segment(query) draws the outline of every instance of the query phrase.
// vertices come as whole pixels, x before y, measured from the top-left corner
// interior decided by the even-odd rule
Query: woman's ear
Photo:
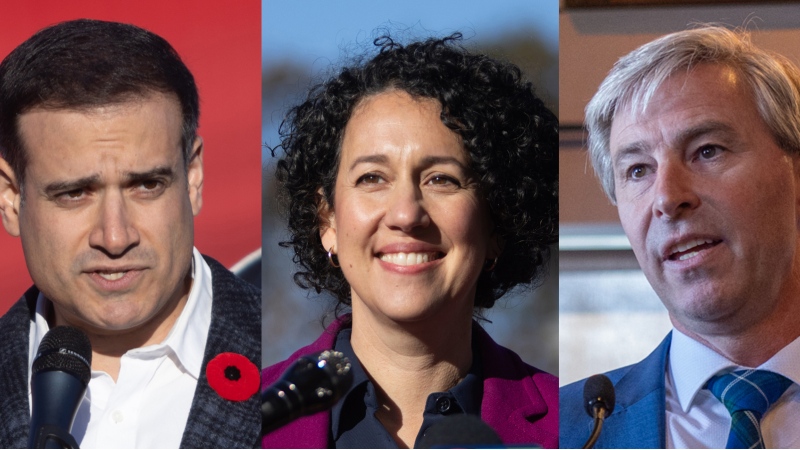
[[[489,246],[488,250],[487,259],[494,259],[499,257],[504,249],[505,243],[504,239],[495,231],[490,238]]]
[[[323,189],[320,187],[317,192],[318,196],[317,209],[321,241],[323,246],[326,251],[329,251],[333,249],[334,254],[337,241],[335,215],[333,208],[328,202],[325,196]]]

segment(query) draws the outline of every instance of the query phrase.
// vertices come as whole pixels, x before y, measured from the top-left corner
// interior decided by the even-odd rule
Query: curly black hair
[[[443,124],[460,135],[474,172],[478,175],[481,194],[486,198],[495,232],[505,245],[493,271],[482,271],[477,284],[475,309],[491,308],[496,300],[518,284],[535,285],[541,279],[550,256],[549,245],[557,240],[558,192],[557,171],[558,119],[534,93],[531,83],[523,80],[519,67],[479,54],[471,54],[460,45],[462,34],[456,33],[446,37],[401,45],[385,35],[373,41],[380,51],[375,57],[363,63],[341,69],[333,78],[312,88],[304,102],[292,108],[280,128],[281,144],[272,149],[274,156],[280,148],[284,153],[277,165],[277,178],[282,185],[291,239],[280,244],[294,249],[294,261],[299,267],[293,278],[299,286],[332,293],[338,300],[337,308],[351,303],[351,290],[341,270],[330,265],[320,239],[320,207],[332,204],[343,133],[354,109],[363,99],[388,90],[402,90],[417,98],[436,99],[442,106],[441,119]]]

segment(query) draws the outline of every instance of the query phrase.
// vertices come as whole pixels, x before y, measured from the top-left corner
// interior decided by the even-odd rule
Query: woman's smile
[[[410,266],[417,265],[440,259],[444,256],[440,252],[410,253],[390,253],[380,254],[380,260],[386,262],[396,265],[403,266]]]
[[[434,99],[415,99],[404,91],[390,90],[367,98],[357,105],[345,130],[341,148],[341,158],[335,186],[334,205],[326,220],[331,225],[321,234],[326,248],[332,248],[351,287],[354,310],[362,306],[376,315],[402,321],[472,310],[477,280],[486,260],[495,257],[489,254],[492,240],[488,208],[480,195],[459,135],[446,127],[440,119],[441,105]]]

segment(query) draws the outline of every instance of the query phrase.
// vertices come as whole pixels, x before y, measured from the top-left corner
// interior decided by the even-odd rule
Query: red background
[[[63,21],[79,18],[90,18],[131,23],[159,34],[171,43],[193,74],[200,92],[201,110],[199,133],[204,139],[204,160],[205,176],[202,212],[195,219],[195,244],[200,251],[215,258],[229,267],[243,257],[261,246],[261,109],[260,0],[239,0],[227,2],[208,0],[147,0],[127,1],[87,0],[75,1],[27,0],[3,2],[0,6],[0,59],[4,57],[17,46],[41,28]],[[9,236],[4,229],[0,233],[0,313],[4,313],[32,283],[25,266],[20,239]]]

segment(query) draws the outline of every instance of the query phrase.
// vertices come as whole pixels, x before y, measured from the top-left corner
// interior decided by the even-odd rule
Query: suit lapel
[[[0,320],[0,354],[3,362],[0,368],[0,448],[23,448],[27,446],[30,423],[30,408],[28,395],[29,345],[31,319],[39,292],[36,288],[32,286],[9,310]]]
[[[618,380],[613,380],[616,393],[616,406],[612,415],[606,419],[597,448],[664,448],[666,444],[665,433],[666,420],[665,409],[665,372],[668,352],[671,340],[671,332],[654,351],[641,362],[633,366]]]

